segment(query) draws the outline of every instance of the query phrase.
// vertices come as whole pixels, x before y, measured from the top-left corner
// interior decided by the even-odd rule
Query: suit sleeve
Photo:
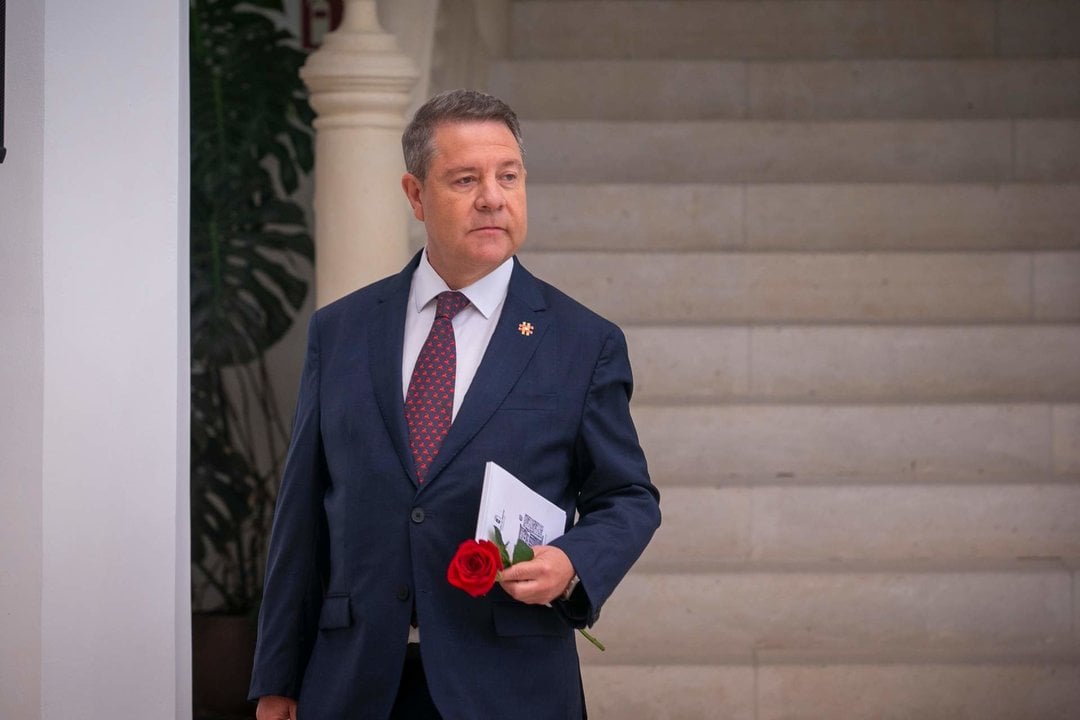
[[[277,501],[271,538],[268,550],[267,571],[259,617],[258,638],[249,696],[252,700],[267,695],[280,695],[296,699],[316,628],[321,594],[321,556],[325,547],[322,503],[327,473],[320,433],[318,314],[309,321],[308,343],[290,444]]]
[[[632,377],[624,334],[614,326],[604,342],[594,368],[581,420],[576,449],[576,482],[580,483],[577,502],[578,522],[564,535],[551,543],[567,553],[580,579],[580,586],[569,601],[556,603],[560,610],[575,626],[592,625],[599,616],[600,608],[643,551],[660,523],[659,493],[650,481],[646,461],[630,414],[629,403],[632,392]]]

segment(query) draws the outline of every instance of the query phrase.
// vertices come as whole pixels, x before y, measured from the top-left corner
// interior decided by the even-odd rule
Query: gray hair
[[[507,104],[498,98],[478,91],[460,89],[441,93],[433,97],[418,109],[402,135],[402,144],[406,170],[420,180],[424,180],[435,150],[433,140],[435,130],[442,124],[461,122],[481,122],[492,121],[503,122],[511,132],[524,158],[524,150],[521,130],[516,114]]]

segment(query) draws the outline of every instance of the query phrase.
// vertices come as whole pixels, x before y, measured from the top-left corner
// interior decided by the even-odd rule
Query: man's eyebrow
[[[466,173],[477,173],[478,169],[476,166],[467,165],[448,167],[443,174],[448,176],[451,175],[456,175]]]
[[[469,173],[476,174],[480,172],[480,167],[473,165],[462,165],[447,168],[443,174],[448,176]],[[498,169],[505,169],[509,167],[516,168],[523,168],[524,166],[522,162],[516,159],[508,159],[497,164]]]

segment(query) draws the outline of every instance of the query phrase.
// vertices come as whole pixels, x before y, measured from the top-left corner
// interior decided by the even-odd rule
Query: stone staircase
[[[610,650],[581,649],[591,716],[602,719],[1080,719],[1080,2],[961,0],[519,0],[512,5],[511,58],[492,67],[489,87],[517,108],[525,124],[531,219],[526,265],[626,328],[638,385],[632,408],[663,500],[664,524],[649,550],[606,608],[596,630]]]

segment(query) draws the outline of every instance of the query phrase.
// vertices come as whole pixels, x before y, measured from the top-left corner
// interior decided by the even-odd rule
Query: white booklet
[[[519,538],[530,546],[544,545],[565,533],[566,514],[562,509],[531,489],[509,472],[493,462],[486,462],[485,473],[475,536],[476,540],[492,540],[493,528],[498,528],[507,548],[512,549]]]

